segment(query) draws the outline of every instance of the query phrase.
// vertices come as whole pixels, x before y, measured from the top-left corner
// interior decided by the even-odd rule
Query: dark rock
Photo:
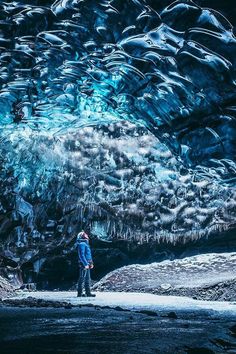
[[[236,350],[236,346],[235,342],[233,343],[227,340],[220,338],[216,338],[218,339],[213,339],[213,341],[216,345],[221,347],[225,350]]]
[[[236,337],[236,324],[234,325],[231,327],[230,328],[231,333],[232,331],[232,335]]]
[[[123,307],[118,306],[117,305],[114,309],[118,311],[125,311],[125,309],[121,308]]]
[[[200,348],[190,348],[186,350],[186,353],[189,354],[215,354],[215,352],[210,349],[202,347],[198,347]]]
[[[23,284],[20,288],[21,290],[36,291],[36,284],[34,283],[26,283],[28,284]]]
[[[175,312],[171,311],[173,312],[169,312],[167,315],[167,317],[173,319],[177,319],[178,317]]]
[[[155,311],[147,310],[139,310],[141,311],[136,311],[142,314],[144,314],[148,316],[157,317],[158,316],[156,312]]]
[[[67,309],[72,309],[72,304],[70,303],[68,303],[64,305],[64,308]]]

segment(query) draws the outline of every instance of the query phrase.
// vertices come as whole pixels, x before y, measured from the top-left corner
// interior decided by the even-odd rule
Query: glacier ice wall
[[[236,98],[235,79],[236,45],[233,1],[224,3],[210,0],[153,1],[149,0],[59,0],[55,2],[38,0],[32,1],[0,2],[0,138],[1,168],[0,232],[4,256],[24,261],[50,250],[50,244],[58,240],[58,244],[68,244],[80,227],[89,227],[92,234],[107,240],[118,238],[139,241],[186,242],[209,234],[235,228],[236,134]]]

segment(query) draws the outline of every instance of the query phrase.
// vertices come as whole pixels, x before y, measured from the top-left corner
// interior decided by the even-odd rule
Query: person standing
[[[78,234],[77,239],[78,252],[79,264],[79,276],[77,292],[77,297],[87,296],[88,297],[95,297],[96,295],[91,293],[90,282],[91,284],[90,271],[94,267],[93,262],[91,250],[89,243],[89,238],[88,234],[83,231],[82,231]],[[83,295],[83,289],[85,289],[85,294],[87,295]]]

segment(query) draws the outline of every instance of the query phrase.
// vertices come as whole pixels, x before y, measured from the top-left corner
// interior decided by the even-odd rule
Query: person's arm
[[[92,255],[90,246],[88,245],[87,244],[88,252],[87,250],[88,254],[88,259],[89,263],[93,263]]]
[[[89,245],[87,245],[87,257],[89,264],[90,268],[92,269],[94,267],[93,262],[92,256],[91,249]]]
[[[82,242],[79,244],[78,251],[80,260],[82,263],[84,267],[88,267],[89,265],[88,261],[86,260],[85,253],[86,244]]]

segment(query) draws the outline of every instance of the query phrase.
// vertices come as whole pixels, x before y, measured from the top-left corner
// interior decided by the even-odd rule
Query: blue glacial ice
[[[57,236],[66,242],[78,229],[88,224],[92,232],[104,239],[121,238],[143,241],[153,239],[174,242],[202,237],[217,231],[224,231],[235,227],[236,135],[236,84],[235,77],[236,47],[235,28],[229,11],[221,4],[222,13],[206,5],[207,1],[190,1],[114,0],[58,0],[53,3],[49,1],[2,2],[0,6],[0,132],[1,171],[0,233],[8,245],[12,242],[21,248],[29,241],[34,245]]]

